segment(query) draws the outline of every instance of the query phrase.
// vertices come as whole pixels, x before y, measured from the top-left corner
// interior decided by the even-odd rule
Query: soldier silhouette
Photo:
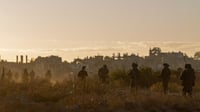
[[[5,77],[5,68],[3,67],[2,71],[1,80],[4,81]]]
[[[196,80],[195,73],[195,72],[191,65],[192,64],[185,64],[185,70],[183,72],[181,77],[183,89],[183,95],[186,96],[188,92],[189,97],[190,96],[192,96],[192,88],[195,84],[195,78]]]
[[[88,75],[87,71],[86,70],[86,66],[83,66],[81,70],[79,71],[78,76],[79,80],[78,84],[80,88],[80,90],[81,88],[83,92],[86,92],[87,90],[86,78]]]
[[[49,83],[52,77],[52,75],[51,70],[47,70],[47,71],[45,75],[45,81],[46,79]]]
[[[136,63],[132,63],[132,68],[129,73],[128,75],[129,75],[131,79],[130,84],[131,89],[132,88],[135,87],[135,88],[137,92],[137,88],[138,80],[140,76],[140,72],[137,67],[138,67],[138,64]]]
[[[107,83],[108,82],[109,74],[108,76],[109,71],[107,67],[107,65],[102,65],[104,66],[100,68],[98,72],[98,74],[99,78],[102,83]]]
[[[169,64],[165,63],[163,65],[164,67],[161,73],[161,77],[162,81],[164,94],[167,94],[168,90],[168,84],[170,79],[171,71],[169,68]]]
[[[29,75],[30,75],[30,81],[33,82],[35,78],[35,72],[32,70]]]
[[[85,80],[88,75],[87,71],[85,70],[86,68],[86,66],[83,66],[81,71],[79,71],[78,76],[79,79],[81,80]]]
[[[24,83],[28,83],[29,81],[29,74],[27,69],[25,68],[22,74],[22,82]]]
[[[11,70],[9,70],[6,75],[7,82],[8,81],[10,81],[11,83],[12,79],[12,74]]]

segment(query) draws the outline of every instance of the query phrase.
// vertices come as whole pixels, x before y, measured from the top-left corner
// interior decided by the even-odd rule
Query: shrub
[[[124,69],[119,69],[115,70],[112,72],[110,74],[111,81],[115,81],[113,82],[116,83],[118,85],[124,85],[128,86],[130,81],[129,77],[128,76],[128,72]]]
[[[182,87],[180,87],[182,86],[176,83],[169,83],[169,92],[176,92],[174,93],[180,92]],[[160,82],[153,84],[150,88],[151,91],[154,92],[162,92],[163,90],[162,83]]]

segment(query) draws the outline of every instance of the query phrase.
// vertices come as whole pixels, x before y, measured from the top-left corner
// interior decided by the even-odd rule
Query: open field
[[[107,84],[102,84],[95,78],[89,78],[86,83],[81,83],[76,80],[65,80],[58,82],[50,83],[49,81],[42,79],[38,79],[32,82],[28,83],[19,83],[13,82],[1,81],[0,86],[0,111],[3,112],[66,112],[200,112],[200,104],[199,83],[194,89],[194,94],[192,98],[186,98],[181,95],[181,86],[175,84],[171,84],[170,89],[170,93],[167,95],[162,94],[160,84],[158,83],[153,85],[149,88],[140,88],[137,92],[122,84],[121,85],[122,81],[114,80]]]

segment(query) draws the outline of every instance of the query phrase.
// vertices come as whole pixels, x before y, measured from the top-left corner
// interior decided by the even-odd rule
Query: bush
[[[142,67],[141,69],[140,67],[140,76],[138,80],[137,78],[138,84],[139,86],[143,88],[146,87],[144,88],[148,88],[155,83],[159,81],[158,75],[160,74],[159,72],[155,72],[151,69],[153,68],[146,67]],[[110,73],[110,77],[113,82],[117,82],[117,84],[119,84],[129,86],[130,82],[130,77],[128,75],[128,71],[127,71],[124,69],[118,69]]]
[[[130,81],[128,74],[128,72],[124,69],[118,69],[110,73],[111,82],[112,81],[115,83],[117,83],[117,85],[124,85],[128,86]]]
[[[176,92],[174,93],[180,92],[182,87],[180,87],[182,86],[176,83],[169,83],[169,92]],[[162,92],[163,90],[162,83],[160,82],[153,84],[150,88],[151,91],[154,92]]]
[[[159,76],[159,72],[155,72],[151,69],[153,68],[146,67],[142,67],[141,69],[140,67],[141,75],[140,73],[141,76],[139,80],[139,85],[142,87],[147,87],[148,88],[155,83],[159,81],[158,74]]]

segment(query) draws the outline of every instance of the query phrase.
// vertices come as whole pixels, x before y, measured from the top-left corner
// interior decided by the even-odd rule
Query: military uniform
[[[84,69],[87,67],[83,66],[81,71],[79,71],[78,75],[79,79],[84,80],[88,75],[87,71]]]
[[[163,87],[164,94],[167,94],[168,88],[168,84],[170,79],[171,71],[169,68],[169,64],[165,63],[163,65],[164,67],[161,73],[161,75]]]
[[[140,72],[137,67],[139,66],[135,63],[133,63],[132,66],[132,70],[130,70],[129,74],[127,75],[129,75],[131,79],[131,83],[130,84],[131,88],[136,87],[137,90],[137,87],[138,81],[140,74]]]
[[[81,71],[79,71],[78,76],[79,80],[78,83],[77,83],[80,88],[81,89],[83,90],[81,91],[87,91],[86,76],[87,78],[88,74],[86,70],[84,69],[87,67],[83,66]]]
[[[22,82],[24,83],[28,83],[29,81],[29,74],[27,69],[24,69],[22,76]]]
[[[103,67],[99,69],[98,74],[99,78],[103,84],[104,83],[107,82],[109,77],[108,75],[109,71],[106,65],[103,66]]]
[[[192,88],[195,84],[195,79],[196,79],[195,75],[195,71],[193,69],[190,64],[186,64],[185,66],[185,70],[183,72],[181,77],[183,88],[183,95],[186,96],[187,92],[191,97],[192,93]]]

